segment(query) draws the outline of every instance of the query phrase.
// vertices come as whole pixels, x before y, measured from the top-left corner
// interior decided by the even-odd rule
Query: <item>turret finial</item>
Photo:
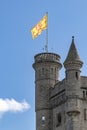
[[[74,36],[72,36],[72,42],[74,42]]]

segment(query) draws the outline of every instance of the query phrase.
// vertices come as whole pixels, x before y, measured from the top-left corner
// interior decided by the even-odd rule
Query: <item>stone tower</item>
[[[56,54],[52,53],[41,53],[35,56],[35,64],[34,62],[33,66],[35,70],[35,92],[36,98],[35,96],[36,104],[35,102],[36,107],[35,105],[36,113],[36,130],[51,130],[51,112],[49,98],[50,90],[51,86],[53,88],[55,84],[59,81],[59,70],[60,70],[62,65],[60,63],[60,56]]]
[[[83,64],[78,54],[74,41],[74,37],[72,37],[72,40],[70,48],[67,56],[64,62],[65,72],[65,77],[64,79],[60,81],[59,78],[59,70],[60,70],[62,66],[60,62],[60,57],[58,54],[52,53],[41,53],[36,55],[35,57],[35,61],[33,65],[33,67],[35,70],[35,99],[36,119],[36,130],[87,130],[87,78],[86,76],[82,76],[80,75],[81,71],[82,70],[80,70]]]
[[[64,63],[64,66],[66,70],[66,78],[65,76],[66,82],[65,81],[66,87],[66,95],[67,99],[66,104],[66,110],[67,118],[66,129],[69,130],[82,130],[81,125],[80,127],[81,121],[79,120],[80,116],[81,102],[79,98],[80,98],[81,94],[81,83],[80,85],[81,81],[80,70],[82,66],[83,62],[81,61],[75,46],[74,39],[74,37],[72,37],[72,41],[70,49],[67,57]]]

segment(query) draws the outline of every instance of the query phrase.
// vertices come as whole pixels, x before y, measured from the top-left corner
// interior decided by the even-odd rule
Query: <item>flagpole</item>
[[[48,12],[46,12],[47,19],[47,23],[46,34],[46,41],[45,50],[48,54]]]

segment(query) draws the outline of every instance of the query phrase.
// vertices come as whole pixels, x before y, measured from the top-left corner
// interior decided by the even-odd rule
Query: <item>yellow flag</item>
[[[47,24],[47,14],[34,26],[31,30],[33,40],[34,39],[39,36],[42,32],[42,31],[46,29],[48,25]]]

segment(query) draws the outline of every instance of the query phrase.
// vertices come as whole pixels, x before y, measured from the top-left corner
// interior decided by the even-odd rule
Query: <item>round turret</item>
[[[72,78],[71,79],[76,77],[78,79],[80,76],[80,70],[82,66],[83,63],[80,58],[77,51],[74,41],[74,36],[72,36],[72,41],[68,54],[66,59],[64,63],[64,66],[66,70],[66,78],[70,78],[68,79]]]
[[[59,70],[60,70],[62,66],[60,62],[60,56],[54,53],[42,53],[38,54],[34,57],[35,61],[34,65],[33,63],[33,67],[35,70],[35,102],[36,118],[36,130],[48,130],[52,129],[50,128],[51,124],[50,126],[52,120],[51,119],[51,112],[49,99],[50,91],[50,87],[54,87],[55,83],[57,83],[59,80]]]

